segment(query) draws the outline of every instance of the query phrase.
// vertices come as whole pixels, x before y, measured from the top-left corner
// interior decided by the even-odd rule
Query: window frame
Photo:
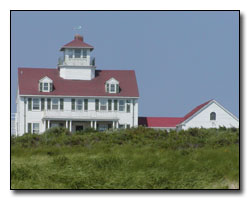
[[[107,99],[100,99],[99,104],[100,102],[100,106],[98,107],[100,107],[100,111],[107,111]],[[104,108],[106,109],[102,109],[102,107]]]
[[[82,111],[83,109],[83,100],[81,99],[76,99],[76,110],[78,111]],[[79,102],[80,102],[80,103],[79,104]],[[80,109],[79,110],[79,108],[80,108]]]
[[[51,102],[51,106],[52,110],[59,110],[59,99],[57,98],[52,98]],[[57,100],[57,104],[55,104],[54,105],[54,100]],[[57,107],[57,109],[55,109],[52,107],[56,105]]]
[[[81,49],[74,49],[74,58],[81,58]],[[79,57],[75,56],[78,55],[78,52],[75,51],[79,51],[80,53],[79,52]]]
[[[49,92],[50,90],[49,86],[51,85],[47,82],[44,82],[43,85],[43,92]],[[47,89],[45,89],[45,84],[47,84]]]
[[[38,134],[40,130],[40,123],[32,123],[32,134]],[[38,125],[38,130],[37,130],[33,127],[36,125]],[[37,128],[37,127],[36,126],[36,128]],[[35,131],[36,131],[36,132],[35,133]]]
[[[40,99],[38,98],[32,98],[32,111],[40,111]],[[38,100],[38,109],[34,109],[34,100]]]
[[[119,103],[118,110],[121,112],[125,112],[125,100],[121,99],[120,98]],[[123,110],[119,109],[122,107],[120,106],[123,106]],[[120,104],[120,102],[123,102],[123,105]]]
[[[210,115],[210,121],[216,121],[216,113],[215,112],[211,112]]]
[[[116,84],[112,83],[110,85],[110,93],[116,93]],[[113,85],[113,89],[112,91],[112,87]]]

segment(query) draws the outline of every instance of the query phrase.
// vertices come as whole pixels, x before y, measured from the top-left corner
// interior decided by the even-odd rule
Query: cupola
[[[80,80],[90,80],[94,78],[95,74],[95,58],[91,58],[90,53],[92,50],[93,52],[94,47],[90,45],[85,42],[83,36],[77,34],[73,37],[75,39],[61,47],[60,51],[64,52],[63,53],[63,56],[59,58],[58,65],[58,67],[60,71],[60,76],[65,79]]]

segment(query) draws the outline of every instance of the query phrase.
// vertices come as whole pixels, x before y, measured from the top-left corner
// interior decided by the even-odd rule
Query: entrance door
[[[83,130],[83,126],[77,125],[76,126],[76,131],[82,131]]]

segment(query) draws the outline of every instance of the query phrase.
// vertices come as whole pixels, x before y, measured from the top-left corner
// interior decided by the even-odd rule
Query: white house
[[[210,100],[198,106],[191,111],[183,117],[139,117],[139,125],[146,126],[152,128],[170,130],[170,129],[185,130],[191,128],[217,128],[221,127],[232,128],[232,127],[239,128],[239,121],[236,116],[235,116],[216,101],[214,100]]]
[[[84,42],[83,37],[77,34],[72,41],[65,45],[60,49],[63,53],[63,57],[59,59],[58,67],[53,69],[37,68],[18,68],[18,88],[16,102],[17,106],[16,123],[16,135],[21,135],[27,132],[36,133],[41,133],[51,127],[60,126],[68,128],[72,132],[89,127],[100,130],[105,130],[111,128],[123,128],[136,127],[138,124],[138,101],[139,95],[135,72],[132,70],[96,70],[95,62],[94,58],[91,58],[90,54],[94,47]]]

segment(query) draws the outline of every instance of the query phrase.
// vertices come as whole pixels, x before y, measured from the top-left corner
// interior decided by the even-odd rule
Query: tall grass
[[[238,188],[239,182],[239,134],[238,129],[190,129],[186,131],[174,132],[176,131],[167,132],[139,127],[125,130],[118,130],[103,132],[97,132],[90,130],[73,134],[69,133],[66,129],[58,128],[50,130],[41,135],[30,134],[26,134],[20,137],[13,137],[11,140],[11,189],[18,189],[126,189],[215,189]]]

